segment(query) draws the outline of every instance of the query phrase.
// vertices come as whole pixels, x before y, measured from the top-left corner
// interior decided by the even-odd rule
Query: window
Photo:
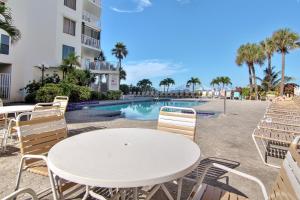
[[[64,18],[63,28],[63,32],[67,34],[69,34],[75,36],[75,32],[76,22],[71,20],[67,18]]]
[[[64,5],[74,10],[76,10],[76,0],[64,0]]]
[[[0,45],[1,43],[0,50],[0,54],[4,54],[8,55],[9,53],[9,36],[2,34],[1,33],[1,38]]]
[[[75,48],[70,46],[64,45],[63,44],[62,55],[62,59],[66,59],[69,55],[70,53],[74,53],[75,52]]]

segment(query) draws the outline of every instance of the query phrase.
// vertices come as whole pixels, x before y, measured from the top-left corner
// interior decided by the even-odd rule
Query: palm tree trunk
[[[257,101],[258,99],[258,88],[256,82],[256,76],[255,69],[254,65],[252,65],[252,69],[253,83],[255,91],[255,97]]]
[[[269,72],[268,77],[268,86],[267,91],[270,91],[272,86],[271,83],[271,75]],[[270,73],[272,69],[271,59],[271,55],[268,55],[268,67]]]
[[[253,87],[252,78],[252,74],[251,67],[252,66],[248,65],[249,79],[250,93],[254,92],[253,91]]]
[[[280,93],[280,96],[283,96],[284,94],[284,89],[285,75],[285,52],[282,52],[282,71],[281,69],[282,73],[281,78]]]
[[[164,86],[164,94],[165,92],[165,84]]]
[[[193,89],[193,93],[194,91],[195,84],[193,82],[193,88],[192,86]]]

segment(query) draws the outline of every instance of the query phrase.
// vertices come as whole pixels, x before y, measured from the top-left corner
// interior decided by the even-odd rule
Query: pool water
[[[100,110],[111,111],[121,111],[121,113],[125,118],[137,120],[157,120],[159,115],[160,108],[163,106],[167,106],[186,107],[191,107],[200,105],[204,103],[205,102],[197,101],[146,101],[144,102],[134,102],[126,104],[122,104],[105,106],[101,106],[91,107],[90,109]]]

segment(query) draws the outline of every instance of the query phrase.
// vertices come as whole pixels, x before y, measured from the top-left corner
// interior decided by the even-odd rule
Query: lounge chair
[[[215,167],[229,172],[250,180],[256,183],[260,186],[263,196],[264,200],[281,200],[285,199],[294,200],[300,199],[300,160],[299,145],[300,137],[297,137],[292,143],[284,161],[283,162],[279,173],[271,191],[269,197],[264,185],[259,179],[255,177],[238,171],[219,164],[212,164],[207,167],[204,174],[198,180],[196,184],[193,188],[187,200],[212,200],[210,199],[219,200],[224,199],[229,200],[248,199],[248,198],[222,189],[220,188],[203,183],[205,176],[208,172],[211,167]]]
[[[157,129],[161,130],[178,134],[181,134],[193,140],[194,142],[195,138],[196,122],[197,114],[195,110],[191,108],[175,107],[167,106],[163,106],[165,107],[161,107],[159,116]]]

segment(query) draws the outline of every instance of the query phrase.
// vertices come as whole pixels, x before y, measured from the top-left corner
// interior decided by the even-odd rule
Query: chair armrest
[[[26,154],[22,156],[21,160],[28,159],[39,159],[44,160],[47,164],[47,157],[43,155],[34,155]]]
[[[34,200],[38,200],[38,198],[35,192],[30,188],[24,188],[20,189],[3,198],[3,200],[12,200],[14,199],[21,194],[29,194],[32,198]]]
[[[201,185],[205,177],[205,176],[208,172],[211,167],[215,167],[223,170],[237,175],[245,178],[252,181],[256,182],[260,187],[263,194],[264,199],[267,200],[268,200],[268,197],[266,189],[263,183],[257,178],[248,174],[244,173],[228,167],[215,163],[211,163],[213,164],[208,165],[205,169],[203,174],[199,179],[197,184]]]

